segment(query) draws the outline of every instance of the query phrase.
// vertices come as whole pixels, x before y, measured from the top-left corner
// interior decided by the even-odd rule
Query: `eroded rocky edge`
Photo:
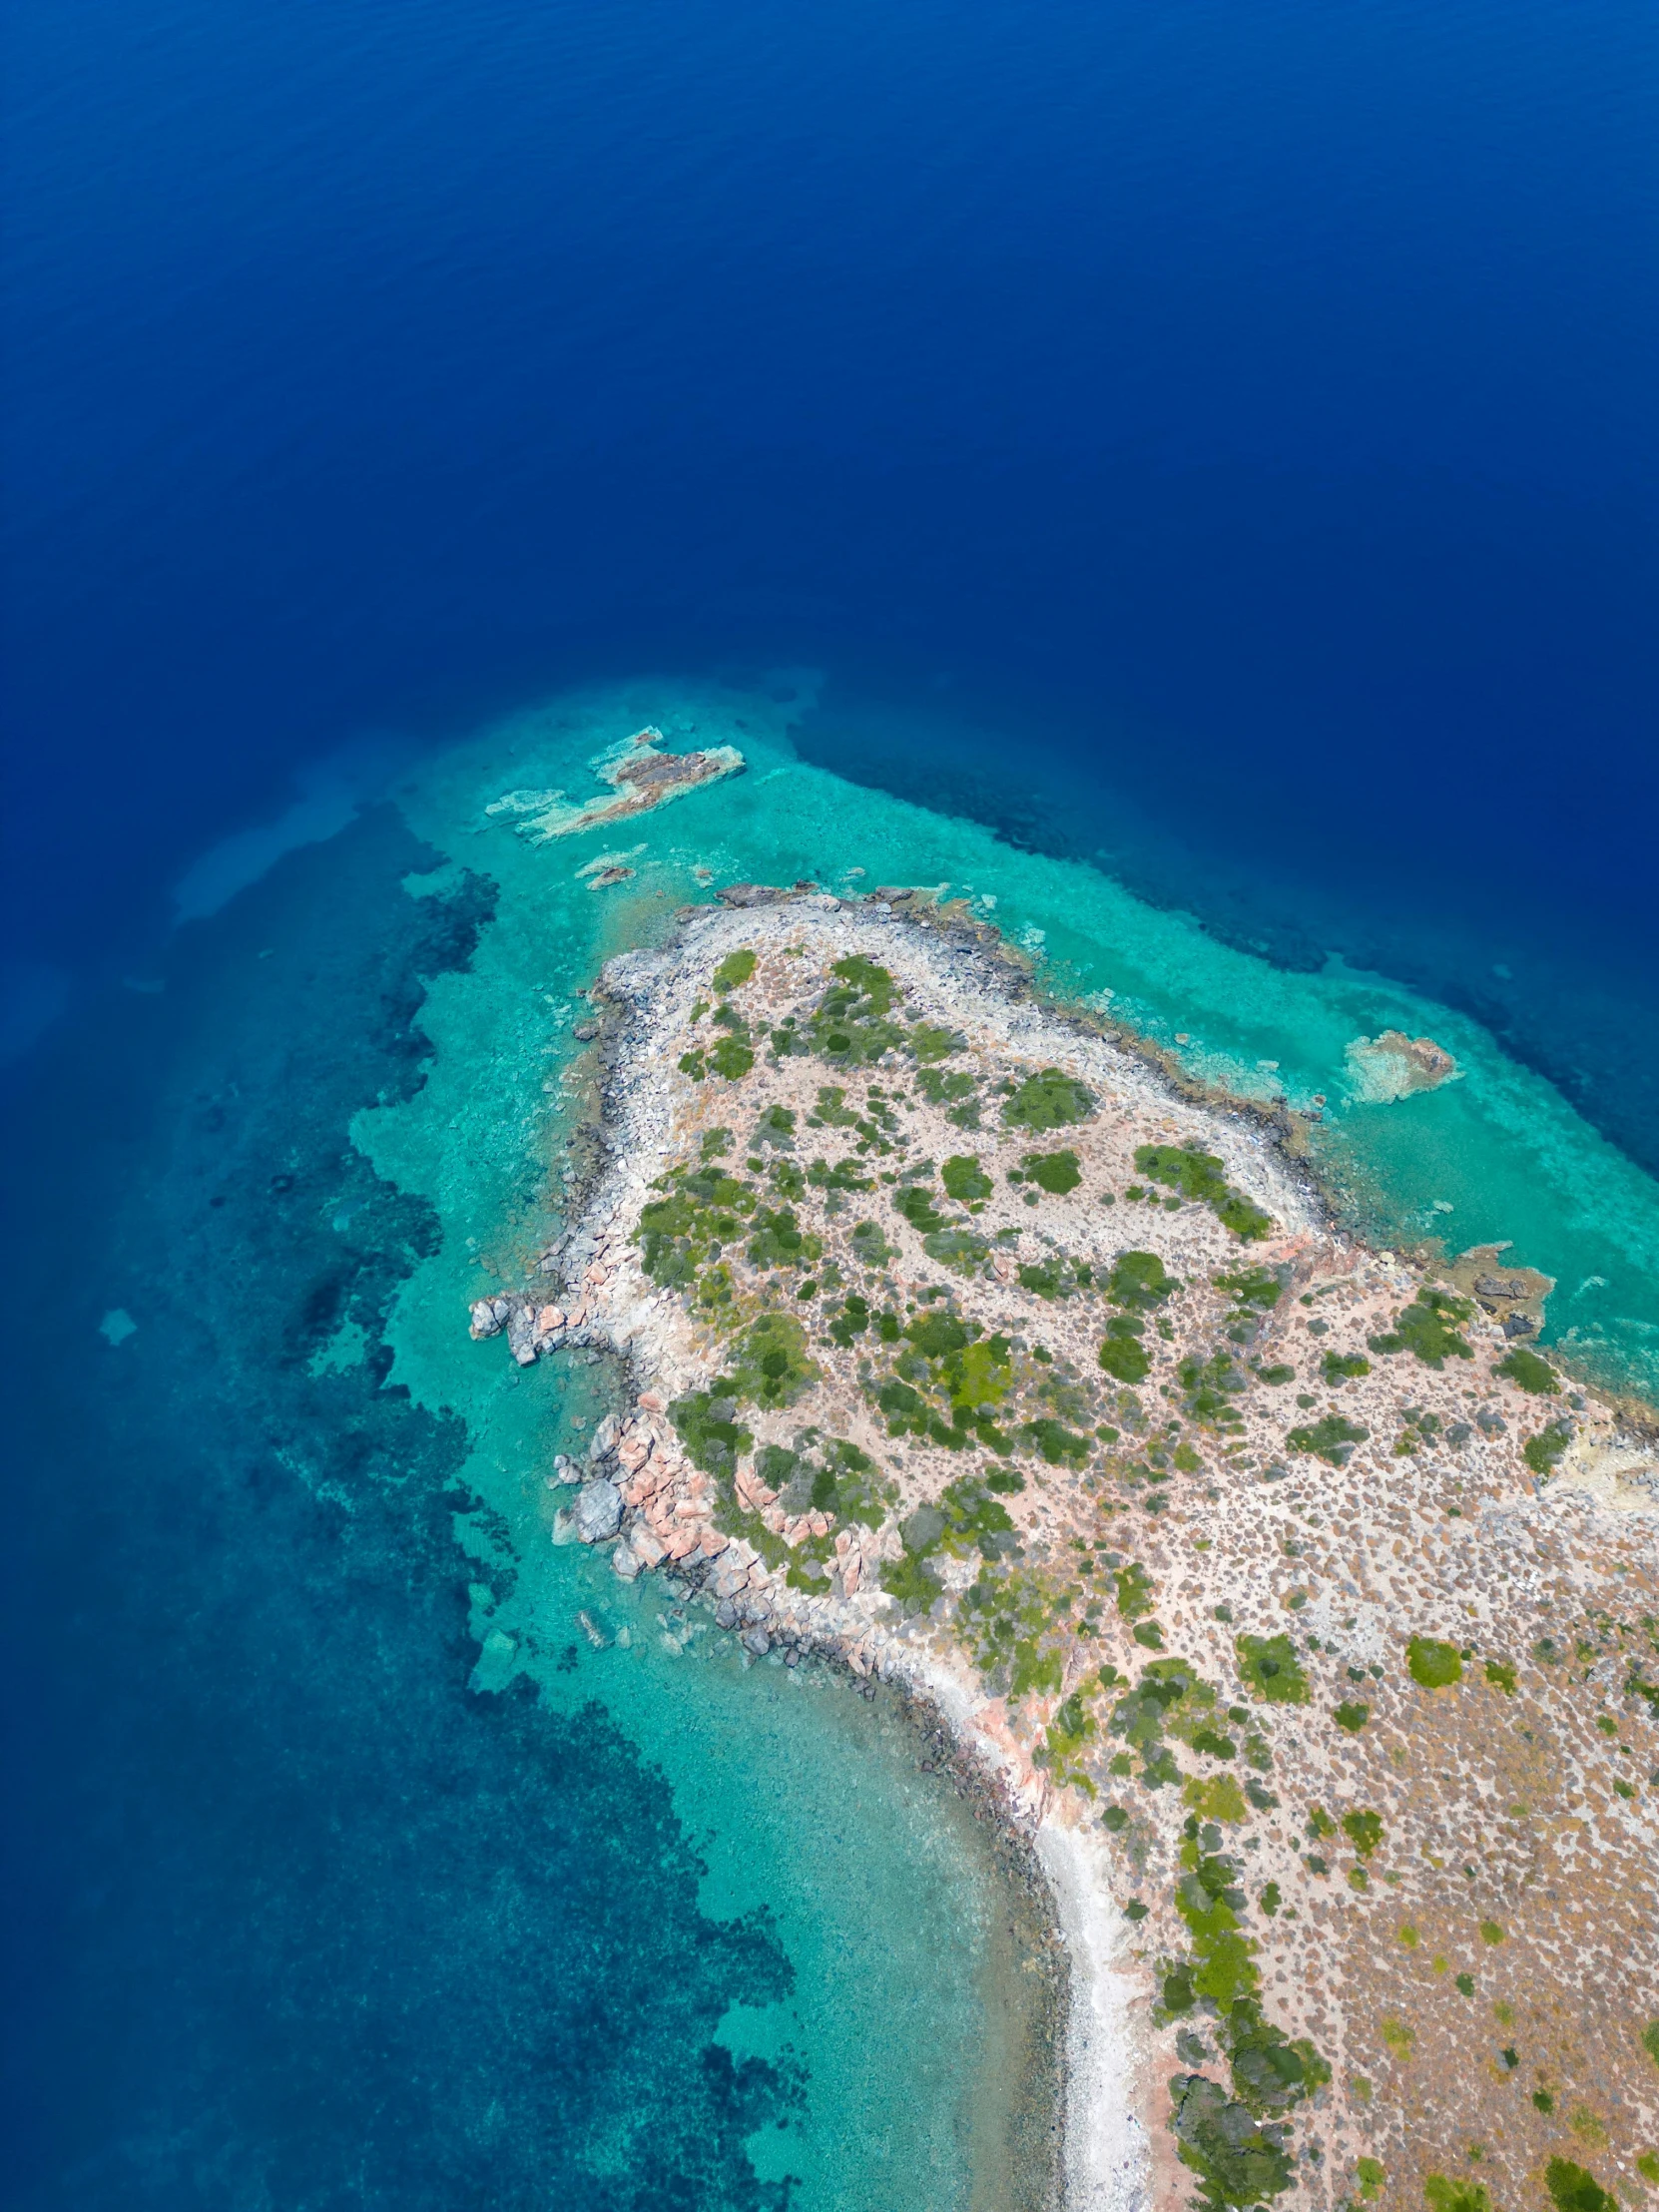
[[[578,1225],[542,1264],[559,1290],[479,1302],[474,1333],[504,1331],[521,1361],[574,1342],[619,1352],[632,1382],[630,1409],[600,1427],[560,1532],[610,1544],[619,1574],[658,1570],[699,1586],[754,1655],[817,1648],[928,1698],[1053,1878],[1073,1968],[1066,2175],[1073,2204],[1175,2203],[1200,2186],[1217,2202],[1423,2200],[1425,2182],[1538,2204],[1576,2148],[1608,2188],[1639,2188],[1659,2077],[1640,2037],[1659,2005],[1643,1841],[1653,1786],[1652,1458],[1646,1440],[1510,1341],[1484,1301],[1335,1234],[1272,1119],[1197,1098],[1123,1043],[1041,1007],[985,931],[916,929],[891,902],[806,897],[689,914],[674,946],[616,960],[605,973],[604,1167]],[[714,1128],[735,1136],[707,1165],[745,1187],[747,1214],[718,1257],[685,1244],[690,1281],[639,1235],[643,1209],[675,1198]],[[696,1399],[775,1316],[801,1322],[813,1376],[788,1382],[789,1402],[720,1406],[747,1435],[723,1454]],[[836,1054],[822,1009],[848,957],[893,979],[898,1040],[873,1067]],[[997,1394],[985,1438],[914,1336],[930,1315],[973,1335]],[[823,1488],[824,1437],[843,1439],[895,1494],[859,1497],[860,1519],[800,1495],[802,1463]],[[1089,1098],[1081,1119],[1010,1126],[1008,1093],[1048,1068]],[[819,1431],[781,1492],[766,1477],[809,1428]],[[970,1200],[939,1189],[943,1159],[973,1163]],[[864,1220],[891,1254],[865,1267],[849,1235]],[[913,1432],[900,1381],[948,1437]],[[949,1093],[948,1077],[971,1077],[980,1128]],[[759,1212],[791,1216],[789,1235],[754,1236]],[[955,1046],[907,1049],[917,1020]],[[1124,1253],[1145,1255],[1137,1281],[1113,1284]]]

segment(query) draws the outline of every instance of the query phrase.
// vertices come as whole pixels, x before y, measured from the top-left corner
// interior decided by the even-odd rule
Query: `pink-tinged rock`
[[[665,1540],[665,1552],[668,1557],[677,1562],[686,1559],[699,1548],[698,1532],[690,1529],[681,1528]]]
[[[861,1584],[862,1570],[862,1555],[854,1551],[845,1555],[840,1569],[843,1591],[849,1597],[855,1594]]]
[[[653,1568],[659,1565],[667,1553],[667,1546],[648,1528],[637,1523],[630,1533],[629,1542],[636,1557],[645,1568]]]
[[[706,1529],[701,1532],[699,1540],[703,1555],[710,1558],[718,1557],[729,1548],[730,1540],[723,1532],[715,1529]]]
[[[706,1518],[706,1506],[702,1501],[689,1498],[682,1498],[675,1503],[673,1510],[675,1518],[682,1521],[694,1521]]]
[[[583,1279],[588,1285],[597,1286],[604,1284],[608,1279],[609,1271],[602,1265],[594,1264],[587,1269]]]
[[[746,1463],[739,1466],[734,1478],[734,1487],[741,1500],[753,1511],[762,1511],[774,1502],[778,1493],[763,1482],[756,1473],[752,1465]]]
[[[640,1393],[638,1400],[640,1407],[652,1412],[661,1413],[666,1411],[665,1401],[659,1393],[653,1390],[647,1390]]]
[[[851,1543],[850,1532],[844,1528],[835,1533],[833,1548],[837,1554],[844,1555]]]
[[[821,1538],[829,1534],[830,1525],[829,1518],[823,1511],[815,1510],[808,1517],[813,1535]]]
[[[543,1307],[537,1312],[535,1326],[538,1335],[550,1335],[563,1329],[565,1322],[565,1315],[558,1306],[549,1304]]]
[[[636,1436],[626,1437],[618,1446],[616,1455],[620,1463],[631,1472],[637,1473],[651,1454],[650,1441]]]

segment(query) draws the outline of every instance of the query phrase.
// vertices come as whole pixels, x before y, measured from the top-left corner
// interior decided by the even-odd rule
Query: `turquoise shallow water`
[[[1188,914],[1150,906],[1092,865],[1011,849],[981,824],[949,819],[801,762],[788,734],[814,698],[814,678],[796,672],[756,695],[672,682],[641,682],[583,694],[514,719],[438,760],[403,802],[425,837],[490,872],[505,893],[499,946],[514,932],[517,984],[503,986],[486,1035],[456,1049],[500,1070],[500,1123],[534,1145],[540,1057],[558,1060],[567,1017],[529,1004],[550,939],[603,952],[706,889],[694,871],[783,882],[807,876],[844,890],[882,881],[946,884],[1036,957],[1049,988],[1108,1012],[1176,1053],[1194,1074],[1245,1097],[1327,1102],[1314,1156],[1346,1219],[1375,1239],[1413,1246],[1436,1239],[1448,1253],[1494,1242],[1556,1280],[1544,1334],[1598,1380],[1620,1388],[1659,1390],[1659,1186],[1589,1125],[1548,1081],[1512,1060],[1471,1017],[1334,959],[1319,973],[1289,971],[1207,934]],[[651,721],[676,745],[734,743],[747,755],[746,775],[637,822],[536,845],[484,808],[510,788],[562,787],[579,799],[596,789],[585,762]],[[1375,1104],[1357,1081],[1348,1046],[1389,1028],[1431,1036],[1455,1057],[1460,1074],[1434,1091]],[[592,893],[576,871],[613,846],[637,872],[631,883]],[[466,995],[472,979],[442,987],[427,1018],[440,1034],[449,992]]]
[[[61,1839],[32,1917],[18,2200],[28,2206],[518,2205],[887,2208],[1008,2206],[1011,2130],[1024,2114],[1026,1905],[986,1831],[919,1758],[900,1716],[820,1671],[748,1666],[651,1585],[627,1590],[589,1553],[551,1543],[553,1452],[580,1445],[613,1388],[607,1365],[550,1361],[525,1374],[465,1329],[471,1298],[522,1277],[560,1220],[571,1138],[586,1111],[577,995],[612,952],[668,930],[676,907],[731,878],[947,884],[1029,949],[1053,990],[1108,1008],[1241,1093],[1329,1098],[1321,1164],[1352,1220],[1387,1237],[1495,1241],[1559,1278],[1548,1333],[1613,1382],[1653,1383],[1659,1211],[1655,1187],[1470,1021],[1365,973],[1287,973],[1137,899],[1091,866],[1041,856],[799,760],[789,734],[814,685],[797,674],[750,692],[647,679],[558,698],[430,756],[338,835],[289,854],[50,1048],[4,1155],[26,1294],[7,1343],[21,1440],[51,1477],[8,1575],[8,1631],[51,1660],[33,1725],[76,1756],[32,1786],[19,1829]],[[591,760],[651,721],[675,744],[736,744],[746,773],[636,822],[537,844],[490,805],[515,788],[595,793]],[[1346,1046],[1388,1025],[1437,1037],[1464,1072],[1437,1092],[1379,1106],[1350,1095]],[[607,851],[635,872],[597,892],[581,871]]]

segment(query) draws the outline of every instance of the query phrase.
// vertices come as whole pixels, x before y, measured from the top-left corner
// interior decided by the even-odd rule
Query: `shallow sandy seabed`
[[[1422,2203],[1425,2180],[1480,2183],[1498,2206],[1545,2203],[1548,2161],[1570,2159],[1634,2202],[1659,2135],[1659,2067],[1641,2040],[1659,2005],[1651,1860],[1659,1768],[1659,1632],[1650,1440],[1613,1404],[1573,1388],[1455,1282],[1339,1237],[1274,1117],[1181,1094],[1129,1041],[1045,1007],[994,934],[956,910],[810,895],[744,911],[691,910],[668,948],[614,959],[596,996],[606,1159],[578,1225],[544,1258],[535,1288],[478,1302],[472,1323],[528,1363],[573,1343],[614,1348],[629,1366],[631,1403],[602,1427],[558,1533],[613,1542],[617,1573],[679,1576],[755,1651],[812,1646],[925,1691],[993,1778],[1008,1818],[1036,1836],[1073,1964],[1066,2144],[1069,2201],[1091,2207],[1180,2202],[1204,2181],[1226,2201]]]

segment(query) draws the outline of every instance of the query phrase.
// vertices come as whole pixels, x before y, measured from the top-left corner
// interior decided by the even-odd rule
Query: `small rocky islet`
[[[1065,2101],[1071,2202],[1431,2206],[1434,2212],[1602,2212],[1659,2191],[1659,1930],[1652,1871],[1659,1784],[1659,1593],[1654,1586],[1654,1443],[1639,1410],[1579,1386],[1533,1344],[1548,1283],[1486,1249],[1443,1264],[1366,1248],[1335,1228],[1298,1155],[1296,1120],[1197,1092],[1130,1039],[1040,1001],[1024,963],[982,922],[896,887],[857,901],[739,884],[682,916],[670,944],[613,959],[595,992],[599,1157],[579,1219],[540,1263],[538,1287],[478,1300],[470,1324],[525,1364],[575,1345],[617,1354],[630,1387],[579,1463],[561,1460],[554,1538],[608,1545],[618,1575],[662,1574],[760,1657],[821,1652],[923,1697],[1016,1830],[1069,1843],[1102,1956],[1089,2003],[1117,2029],[1073,2048]]]

